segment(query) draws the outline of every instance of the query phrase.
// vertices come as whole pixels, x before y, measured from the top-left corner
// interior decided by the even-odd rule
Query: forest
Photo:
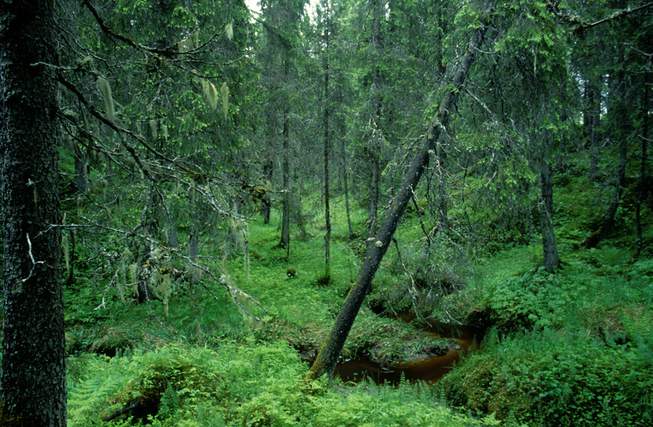
[[[634,0],[4,0],[0,2],[0,227],[3,290],[0,300],[0,425],[9,427],[184,426],[651,426],[653,422],[653,184],[650,158],[653,69],[653,1]]]

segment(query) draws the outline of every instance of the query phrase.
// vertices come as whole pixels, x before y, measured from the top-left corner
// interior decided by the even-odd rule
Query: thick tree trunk
[[[553,191],[552,176],[550,166],[545,155],[541,162],[540,178],[541,190],[540,217],[541,229],[543,245],[544,267],[547,272],[552,273],[559,267],[560,261],[557,249],[552,219],[553,213]]]
[[[409,202],[429,160],[429,151],[434,150],[443,130],[448,126],[449,120],[459,93],[484,37],[485,29],[484,26],[475,31],[470,41],[465,55],[456,70],[450,82],[445,82],[446,92],[441,102],[437,113],[429,127],[427,135],[422,146],[413,159],[405,175],[401,186],[383,220],[380,229],[376,235],[372,244],[368,245],[366,257],[357,279],[356,283],[349,293],[330,333],[320,350],[317,357],[308,374],[308,378],[316,378],[326,373],[331,376],[351,327],[370,288],[373,278],[390,243],[408,202]]]
[[[31,1],[18,0],[0,2],[0,141],[1,169],[0,179],[4,233],[4,333],[0,409],[0,424],[4,426],[66,426],[66,393],[64,351],[64,323],[62,289],[59,275],[60,235],[55,229],[46,231],[49,225],[59,223],[57,184],[57,146],[60,139],[57,121],[57,83],[54,69],[36,63],[57,64],[54,12],[55,2],[43,0]]]

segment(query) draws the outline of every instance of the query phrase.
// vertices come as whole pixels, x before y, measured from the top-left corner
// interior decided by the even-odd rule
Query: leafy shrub
[[[512,417],[521,422],[555,426],[562,425],[594,426],[599,425],[650,425],[653,420],[653,412],[651,388],[653,384],[653,365],[650,348],[627,349],[606,347],[595,340],[582,336],[570,336],[557,332],[546,330],[525,335],[512,337],[500,343],[490,343],[483,352],[471,355],[463,364],[443,379],[441,385],[450,403],[466,406],[481,413],[495,413],[500,420]]]

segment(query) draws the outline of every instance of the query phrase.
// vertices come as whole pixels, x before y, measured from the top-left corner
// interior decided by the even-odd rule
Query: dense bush
[[[594,339],[582,336],[570,336],[549,330],[545,330],[489,343],[483,352],[471,355],[461,366],[443,379],[441,384],[450,403],[467,407],[482,413],[495,413],[499,419],[513,418],[521,422],[554,426],[565,425],[583,426],[650,425],[653,421],[653,360],[650,347],[607,347]]]

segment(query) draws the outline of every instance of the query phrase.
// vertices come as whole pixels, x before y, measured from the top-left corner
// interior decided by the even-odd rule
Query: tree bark
[[[37,63],[57,64],[57,37],[54,20],[55,2],[43,0],[31,1],[17,0],[0,2],[0,141],[1,169],[0,179],[4,233],[4,332],[0,410],[0,424],[4,426],[66,426],[66,393],[64,347],[64,321],[62,287],[59,276],[60,234],[54,229],[47,230],[49,225],[60,223],[57,187],[57,147],[61,139],[57,120],[57,85],[54,69]]]
[[[560,261],[557,249],[552,219],[553,213],[553,189],[551,169],[547,157],[546,152],[541,161],[540,174],[541,193],[540,214],[541,231],[542,235],[544,263],[545,270],[551,274],[559,267]]]
[[[650,91],[649,86],[653,83],[652,72],[647,72],[644,81],[644,88],[640,107],[641,125],[640,138],[641,142],[640,163],[638,190],[637,198],[635,206],[636,222],[636,247],[635,258],[639,257],[644,248],[644,237],[642,220],[641,215],[641,209],[647,198],[650,190],[647,186],[648,178],[648,172],[647,168],[648,158],[649,124],[650,119],[648,113],[650,110]]]
[[[263,174],[266,181],[266,189],[265,193],[261,199],[262,211],[263,220],[266,225],[270,223],[270,218],[272,202],[270,194],[270,187],[272,182],[273,176],[273,162],[270,158],[269,160],[265,162],[263,169]]]
[[[416,154],[411,163],[400,188],[384,218],[381,226],[372,243],[368,245],[366,257],[355,284],[346,298],[329,335],[323,344],[308,374],[309,379],[317,378],[326,373],[331,376],[351,327],[370,288],[373,278],[390,243],[408,202],[409,202],[429,160],[429,151],[434,150],[443,130],[447,127],[458,96],[484,37],[486,26],[482,26],[474,32],[468,45],[466,53],[450,81],[446,83],[447,90],[439,106],[437,113],[429,127],[427,135],[422,146]]]
[[[436,167],[438,179],[438,207],[439,229],[444,232],[447,232],[449,227],[448,214],[448,199],[445,166],[446,154],[444,150],[443,145],[440,140],[436,144],[436,148],[435,152],[437,157],[436,159],[437,163]]]
[[[368,208],[368,235],[373,236],[377,229],[377,219],[380,194],[381,166],[381,161],[380,156],[382,135],[381,130],[382,103],[381,96],[381,73],[379,63],[381,59],[382,50],[381,33],[381,21],[384,15],[383,4],[383,0],[373,0],[372,23],[372,32],[371,43],[374,54],[373,74],[372,79],[371,96],[372,110],[370,143],[369,141],[368,152],[370,164],[370,178]]]
[[[331,240],[331,230],[330,197],[330,176],[329,165],[331,145],[329,126],[329,116],[330,112],[329,97],[329,41],[330,21],[328,5],[327,5],[324,35],[325,47],[323,62],[324,81],[323,94],[324,105],[323,110],[324,154],[323,152],[324,166],[324,204],[325,224],[324,245],[325,267],[324,279],[329,282],[331,274],[331,264],[330,260],[331,256],[330,246]]]
[[[290,205],[291,201],[290,184],[290,168],[289,123],[289,102],[286,96],[284,100],[283,121],[282,135],[283,147],[282,184],[284,193],[282,211],[282,222],[280,246],[286,249],[286,257],[289,258],[290,248]],[[289,59],[286,55],[284,62],[284,81],[288,82],[289,70]]]
[[[601,224],[598,229],[588,237],[584,243],[584,246],[589,248],[596,247],[599,243],[613,232],[615,225],[616,214],[620,204],[625,184],[630,124],[629,120],[626,96],[627,96],[625,62],[625,49],[622,42],[619,49],[619,68],[616,74],[616,105],[614,106],[615,137],[618,141],[618,154],[619,158],[616,172],[616,176],[614,190]]]
[[[586,101],[586,109],[584,117],[586,132],[590,147],[590,179],[595,182],[598,178],[598,164],[599,154],[598,131],[600,124],[600,90],[595,81],[588,80],[585,87]]]
[[[345,207],[348,230],[348,237],[351,241],[354,237],[353,226],[352,226],[350,205],[349,192],[348,172],[347,167],[347,157],[345,144],[345,140],[343,136],[344,132],[341,132],[340,142],[340,146],[342,159],[341,166],[342,164],[342,172],[343,188],[345,200]]]

